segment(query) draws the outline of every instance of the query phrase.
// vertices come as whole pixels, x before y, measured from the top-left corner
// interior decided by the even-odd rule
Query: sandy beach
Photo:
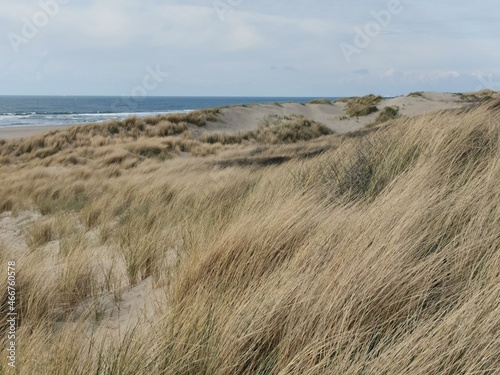
[[[75,125],[55,125],[53,126],[26,126],[4,127],[0,127],[0,139],[17,139],[27,137],[32,135],[39,134],[55,130],[58,130],[69,127]]]
[[[345,133],[360,129],[374,121],[379,113],[374,113],[367,116],[357,117],[350,117],[345,114],[345,102],[336,102],[332,104],[287,103],[260,104],[228,107],[221,110],[216,121],[209,122],[205,128],[199,132],[216,131],[233,132],[256,129],[267,117],[274,115],[283,116],[296,114],[325,125],[337,133]],[[387,107],[398,108],[400,115],[412,116],[445,109],[457,108],[464,105],[463,99],[458,94],[442,93],[421,93],[414,96],[402,96],[383,100],[376,106],[381,110]],[[64,128],[73,125],[10,127],[0,127],[0,139],[16,139]]]

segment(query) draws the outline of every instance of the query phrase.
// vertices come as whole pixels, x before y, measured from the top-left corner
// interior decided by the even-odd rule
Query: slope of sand
[[[75,126],[73,125],[56,125],[52,126],[26,126],[4,127],[0,127],[0,139],[15,139],[27,137],[36,134],[43,133],[51,131],[66,128],[64,127]]]
[[[344,133],[358,130],[377,119],[378,113],[358,118],[348,118],[344,111],[346,103],[337,102],[333,104],[314,104],[288,103],[260,104],[228,107],[222,109],[217,121],[210,122],[202,129],[192,128],[195,135],[207,131],[230,131],[252,130],[256,128],[268,117],[272,115],[282,116],[295,114],[302,115],[311,120],[324,124],[334,131],[340,133]],[[422,93],[421,96],[404,96],[383,100],[377,105],[381,111],[387,106],[399,107],[399,114],[413,116],[428,112],[460,107],[466,104],[458,95],[445,93]],[[16,127],[0,127],[0,139],[9,139],[20,138],[61,128],[64,126]]]
[[[100,333],[104,335],[119,334],[124,330],[128,330],[135,326],[140,320],[152,319],[156,308],[164,300],[164,292],[160,289],[155,289],[152,278],[148,278],[132,286],[124,286],[121,291],[122,294],[117,302],[108,295],[104,295],[97,301],[90,298],[85,300],[79,305],[75,307],[74,318],[83,317],[84,312],[93,311],[96,307],[92,305],[98,303],[101,312],[106,318],[101,321]],[[38,211],[30,210],[15,216],[11,211],[0,214],[0,248],[4,256],[8,254],[8,259],[15,259],[26,255],[30,250],[28,244],[28,229],[32,224],[43,222],[44,218]],[[57,254],[60,250],[60,240],[53,240],[41,248],[37,249],[43,259],[44,266],[52,271],[56,265],[52,262],[57,258],[50,256],[43,256],[43,254]],[[94,245],[97,259],[97,254],[109,253],[110,249],[98,245],[96,237]],[[126,266],[114,259],[108,259],[115,263],[116,268]],[[90,239],[96,235],[89,230],[86,234]],[[58,322],[57,326],[61,328],[69,323]],[[39,264],[41,268],[42,260]]]
[[[337,102],[333,104],[306,104],[294,103],[258,104],[250,106],[238,106],[222,109],[218,121],[208,123],[204,130],[211,131],[228,131],[253,130],[269,116],[274,115],[282,116],[295,114],[303,116],[311,120],[324,124],[337,133],[345,133],[358,130],[374,121],[381,111],[367,116],[356,118],[349,118],[345,113],[345,103]],[[440,93],[426,93],[421,96],[403,97],[382,100],[377,106],[381,110],[387,107],[397,107],[401,115],[413,116],[425,113],[446,109],[458,108],[464,105],[464,101],[454,94]]]

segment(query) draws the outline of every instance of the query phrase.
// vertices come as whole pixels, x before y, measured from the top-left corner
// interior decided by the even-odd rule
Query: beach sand
[[[356,118],[350,118],[345,115],[345,103],[337,102],[333,104],[316,104],[286,103],[260,104],[240,106],[234,106],[223,108],[218,116],[218,120],[209,122],[203,129],[194,129],[194,133],[202,133],[208,131],[214,131],[235,132],[256,129],[268,116],[275,115],[281,116],[294,114],[302,115],[308,119],[321,123],[338,133],[345,133],[358,130],[362,128],[375,120],[380,111],[367,116]],[[377,106],[381,111],[386,107],[399,107],[399,114],[411,116],[441,110],[461,107],[465,103],[459,95],[447,93],[422,93],[417,96],[404,96],[382,100]],[[72,125],[48,126],[0,127],[0,139],[14,139],[64,128]]]
[[[50,131],[62,129],[70,126],[74,126],[74,124],[70,125],[65,125],[43,126],[26,126],[4,127],[0,127],[0,139],[15,139],[27,137],[32,135],[37,134],[45,133]]]
[[[292,103],[258,104],[250,106],[236,106],[223,109],[218,117],[218,121],[208,123],[204,130],[209,131],[229,131],[253,130],[269,116],[274,115],[282,116],[296,114],[325,125],[337,133],[345,133],[358,130],[373,122],[385,107],[398,107],[400,115],[413,116],[436,111],[463,107],[465,102],[458,95],[445,93],[423,93],[422,96],[405,96],[382,100],[377,106],[379,111],[367,116],[349,118],[345,113],[345,103],[339,101],[332,104],[309,104]]]

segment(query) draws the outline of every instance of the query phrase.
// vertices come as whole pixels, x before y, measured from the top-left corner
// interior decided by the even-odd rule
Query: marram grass
[[[160,118],[142,126],[134,119],[113,130],[113,124],[68,130],[1,145],[0,190],[1,225],[17,225],[17,237],[1,243],[0,264],[17,261],[19,325],[16,374],[58,375],[235,374],[500,374],[500,112],[498,103],[489,101],[467,110],[448,111],[411,118],[402,118],[355,136],[326,135],[284,144],[262,140],[227,145],[206,143],[187,136],[183,123]],[[12,373],[2,357],[0,373]],[[0,278],[6,280],[7,267],[2,266]],[[7,296],[2,291],[2,312]]]

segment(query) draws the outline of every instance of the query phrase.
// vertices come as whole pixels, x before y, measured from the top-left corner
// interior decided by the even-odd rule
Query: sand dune
[[[194,135],[209,131],[224,131],[231,132],[245,130],[255,130],[268,116],[275,115],[282,116],[295,114],[304,116],[308,119],[324,124],[337,133],[345,133],[358,130],[377,119],[378,113],[356,118],[347,117],[345,111],[346,103],[340,102],[329,104],[316,104],[286,103],[260,104],[222,108],[217,121],[209,122],[204,129],[193,128]],[[382,100],[377,106],[381,110],[387,107],[397,107],[401,115],[412,116],[445,109],[456,108],[467,104],[460,95],[445,93],[422,93],[415,96],[404,96]],[[26,137],[31,135],[64,128],[64,126],[16,127],[0,127],[0,139],[13,139]]]
[[[345,133],[358,130],[372,122],[377,118],[378,112],[367,116],[350,118],[345,113],[346,103],[336,102],[332,104],[319,104],[281,103],[261,105],[230,107],[222,110],[218,121],[207,124],[206,130],[213,131],[227,131],[254,130],[267,116],[274,115],[283,116],[295,114],[301,115],[311,120],[324,124],[337,133]],[[409,97],[398,97],[391,99],[384,99],[378,104],[378,108],[382,110],[387,107],[397,107],[401,115],[412,116],[445,109],[457,108],[464,105],[464,101],[457,95],[442,93],[425,93],[421,96]]]
[[[301,114],[339,131],[348,131],[375,120],[386,106],[399,106],[401,114],[416,114],[473,103],[465,97],[437,94],[416,94],[411,97],[377,101],[377,113],[343,120],[353,103],[260,105],[94,124],[0,144],[0,260],[5,266],[15,260],[17,299],[18,374],[51,375],[84,374],[302,374],[430,374],[439,366],[439,373],[494,373],[499,367],[499,270],[500,99],[489,100],[465,110],[436,112],[414,117],[403,116],[349,136],[332,134],[323,126],[299,119],[283,119],[251,132],[268,115]],[[0,333],[7,331],[8,288],[0,294]],[[200,130],[248,130],[239,134],[207,134],[195,140],[187,124]],[[9,268],[0,267],[0,278],[8,281]],[[353,124],[342,130],[338,123]],[[0,374],[7,366],[0,360]]]

